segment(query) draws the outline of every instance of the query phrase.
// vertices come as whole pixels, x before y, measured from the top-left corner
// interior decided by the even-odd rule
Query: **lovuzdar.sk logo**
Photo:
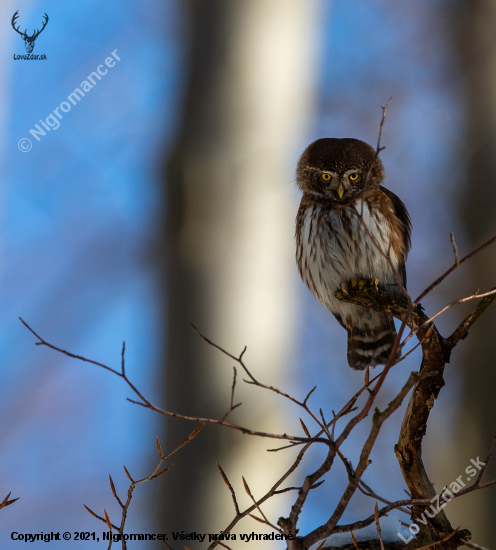
[[[36,40],[40,34],[45,28],[47,24],[49,19],[46,13],[44,15],[42,28],[39,30],[34,30],[32,35],[27,34],[27,28],[23,33],[19,29],[20,25],[16,26],[19,11],[16,11],[12,18],[11,24],[14,30],[19,34],[20,34],[25,43],[27,55],[18,55],[14,54],[14,60],[22,59],[35,60],[45,60],[47,59],[45,54],[40,55],[36,55],[32,53],[35,45]]]

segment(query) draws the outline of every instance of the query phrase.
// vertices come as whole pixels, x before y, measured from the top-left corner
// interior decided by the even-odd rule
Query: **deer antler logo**
[[[35,29],[31,37],[27,33],[27,28],[23,33],[19,29],[20,24],[16,29],[15,25],[18,14],[17,10],[13,16],[11,23],[15,31],[19,33],[25,42],[25,46],[27,53],[31,53],[34,48],[35,42],[40,33],[43,31],[47,24],[49,19],[45,12],[43,26],[40,31]]]

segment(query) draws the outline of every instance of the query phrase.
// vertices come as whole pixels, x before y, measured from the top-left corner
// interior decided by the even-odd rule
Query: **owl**
[[[359,306],[342,302],[334,296],[339,289],[347,292],[350,287],[362,289],[365,285],[401,295],[391,264],[396,272],[400,282],[406,288],[405,262],[410,247],[411,223],[406,207],[396,195],[382,186],[384,179],[384,167],[379,157],[374,161],[375,151],[370,145],[357,139],[323,138],[310,144],[299,159],[296,172],[297,182],[303,193],[296,220],[296,259],[300,275],[314,296],[324,304],[347,331],[347,357],[350,368],[362,370],[368,366],[385,365],[389,359],[396,336],[396,331],[392,316]]]

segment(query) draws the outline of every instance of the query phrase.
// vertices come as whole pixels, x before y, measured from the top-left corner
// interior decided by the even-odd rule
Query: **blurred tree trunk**
[[[190,37],[189,72],[180,132],[167,168],[167,361],[164,388],[168,409],[182,413],[220,418],[228,408],[233,373],[232,362],[200,340],[188,325],[193,322],[206,336],[236,355],[247,345],[246,361],[257,378],[284,388],[291,363],[295,306],[294,218],[296,207],[292,200],[295,162],[301,148],[311,102],[317,2],[304,0],[194,0],[186,4]],[[161,529],[218,533],[234,517],[231,497],[218,472],[216,461],[221,464],[244,504],[248,502],[240,481],[243,474],[257,496],[282,474],[289,456],[264,451],[272,446],[269,441],[248,437],[214,426],[207,426],[198,438],[174,457],[175,465],[160,489],[159,509]],[[275,395],[252,388],[243,383],[244,373],[239,373],[236,400],[244,403],[231,417],[231,421],[269,431],[282,430],[286,404]],[[196,426],[173,419],[167,421],[167,449],[175,446]],[[265,506],[274,523],[283,500],[278,497],[278,506]]]
[[[454,4],[458,25],[457,29],[467,101],[467,123],[466,144],[464,151],[466,178],[463,184],[462,202],[460,207],[471,249],[475,248],[496,233],[496,2],[489,0],[461,0]],[[482,461],[496,433],[496,308],[489,308],[484,321],[475,325],[466,344],[463,362],[463,398],[459,406],[460,416],[457,421],[458,451],[457,455],[458,471],[464,473],[469,452],[474,459],[479,454]],[[487,490],[475,492],[463,504],[463,510],[458,517],[463,519],[463,526],[472,531],[474,542],[490,548],[496,547],[496,525],[494,521],[496,506],[496,491],[492,488]],[[470,265],[473,272],[471,291],[486,291],[496,285],[496,250],[494,246],[474,258]],[[496,478],[496,464],[494,460],[486,472],[486,480]]]

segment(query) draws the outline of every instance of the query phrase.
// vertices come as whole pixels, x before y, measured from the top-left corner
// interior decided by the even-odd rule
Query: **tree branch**
[[[443,375],[445,364],[449,358],[452,350],[467,334],[470,327],[496,298],[496,294],[487,294],[446,341],[440,334],[432,320],[428,318],[419,305],[412,309],[408,301],[401,297],[391,295],[380,290],[373,292],[369,290],[364,292],[351,289],[348,296],[339,290],[335,295],[342,301],[388,313],[408,324],[418,338],[422,348],[423,356],[420,372],[422,376],[415,387],[405,414],[395,451],[412,498],[415,500],[432,499],[436,493],[426,473],[422,460],[422,441],[426,431],[429,414],[444,383]],[[429,544],[445,536],[453,530],[443,510],[432,518],[428,518],[426,527],[422,528],[417,537],[421,545]],[[415,504],[412,511],[412,521],[421,516],[424,507]],[[459,262],[461,263],[490,244],[492,240]]]

